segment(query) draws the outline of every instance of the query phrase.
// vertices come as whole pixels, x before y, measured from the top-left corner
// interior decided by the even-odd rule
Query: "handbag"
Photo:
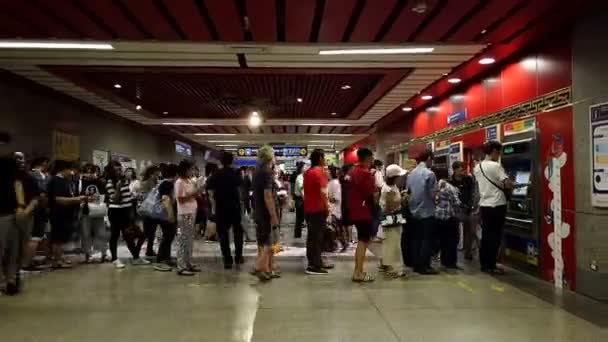
[[[480,170],[483,176],[494,186],[503,192],[505,196],[507,202],[510,201],[512,194],[511,190],[503,188],[488,178],[484,171],[483,170],[482,166],[482,162],[479,163]]]
[[[92,218],[101,218],[106,216],[108,211],[107,205],[103,202],[99,203],[89,202],[91,203],[87,203],[88,209],[88,216]]]
[[[137,209],[137,213],[142,217],[167,222],[169,221],[169,215],[166,209],[163,204],[159,195],[159,187],[162,182],[155,186],[145,197],[143,201]]]

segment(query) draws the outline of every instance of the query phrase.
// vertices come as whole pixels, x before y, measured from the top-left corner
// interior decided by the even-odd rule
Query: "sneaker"
[[[330,273],[325,269],[322,268],[308,267],[305,272],[306,274],[313,275],[326,275]]]
[[[133,259],[131,263],[132,265],[136,266],[145,265],[149,265],[151,262],[147,260],[142,258],[137,258],[139,259]]]
[[[117,269],[121,269],[125,268],[125,265],[118,259],[114,261],[113,264]]]
[[[154,266],[154,270],[161,272],[170,272],[172,269],[172,267],[166,264],[162,263],[161,263]]]
[[[187,270],[181,270],[176,273],[180,276],[194,276],[195,274],[194,272]]]

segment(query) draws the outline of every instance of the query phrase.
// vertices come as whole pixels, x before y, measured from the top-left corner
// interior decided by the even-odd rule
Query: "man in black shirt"
[[[459,199],[463,206],[462,211],[463,215],[462,219],[463,227],[463,242],[465,254],[465,258],[468,260],[472,260],[472,245],[476,236],[475,227],[472,223],[473,210],[475,205],[474,201],[475,183],[472,176],[467,174],[462,161],[455,161],[452,165],[453,173],[449,180],[450,184],[451,184],[459,189]]]
[[[243,254],[243,228],[241,222],[241,200],[240,189],[242,182],[242,178],[237,170],[232,167],[234,156],[228,152],[223,152],[221,160],[223,168],[218,171],[210,178],[207,186],[207,190],[212,204],[212,211],[216,215],[217,232],[219,236],[221,249],[224,261],[224,269],[231,269],[234,261],[238,264],[244,264]],[[230,236],[229,232],[231,227],[233,227],[235,250],[235,260],[233,260],[230,249]]]

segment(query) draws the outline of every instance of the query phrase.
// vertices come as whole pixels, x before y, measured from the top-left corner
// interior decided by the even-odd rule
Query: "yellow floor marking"
[[[458,281],[457,284],[458,286],[471,293],[475,293],[475,290],[470,286],[462,281]]]
[[[498,292],[503,293],[504,293],[505,289],[504,287],[496,285],[492,284],[494,285],[491,285],[491,289]]]

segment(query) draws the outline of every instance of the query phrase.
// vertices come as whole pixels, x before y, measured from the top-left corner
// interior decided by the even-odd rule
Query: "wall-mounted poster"
[[[92,153],[92,163],[97,166],[101,168],[103,170],[108,163],[109,161],[109,155],[108,151],[98,150],[93,150]]]
[[[120,154],[115,152],[112,152],[111,157],[112,155],[112,160],[118,161],[122,166],[123,170],[128,168],[132,168],[137,169],[137,161],[125,155]]]
[[[54,130],[52,136],[52,144],[53,158],[57,160],[75,161],[80,158],[79,144],[80,144],[78,136],[73,135],[58,131]]]
[[[592,189],[592,205],[596,207],[608,207],[608,103],[596,104],[590,107],[590,120],[591,162],[592,178],[591,183]]]

